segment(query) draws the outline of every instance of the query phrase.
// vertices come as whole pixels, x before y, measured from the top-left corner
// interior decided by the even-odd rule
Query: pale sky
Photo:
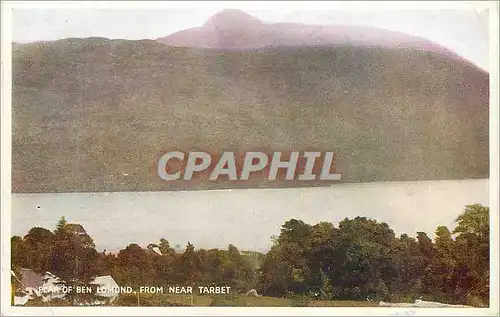
[[[398,31],[426,38],[450,49],[483,69],[488,70],[488,57],[489,53],[488,40],[488,12],[471,9],[438,10],[360,11],[278,9],[245,9],[244,11],[265,22],[295,22],[307,24],[338,25],[363,25]],[[12,41],[23,43],[27,42],[53,40],[71,37],[103,37],[113,39],[152,39],[165,36],[181,30],[202,25],[210,17],[221,9],[204,7],[199,9],[75,9],[13,9],[13,18]]]

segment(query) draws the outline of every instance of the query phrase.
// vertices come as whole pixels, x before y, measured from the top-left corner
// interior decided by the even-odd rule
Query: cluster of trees
[[[16,274],[20,268],[29,268],[38,273],[51,272],[69,282],[76,281],[89,282],[99,271],[95,265],[99,255],[92,239],[86,232],[84,228],[79,224],[68,223],[63,217],[59,221],[56,228],[53,232],[45,228],[37,227],[32,228],[24,238],[17,236],[11,237],[12,269]]]
[[[310,225],[295,219],[289,220],[282,226],[280,235],[273,238],[273,245],[267,254],[252,252],[241,252],[231,244],[227,250],[215,249],[197,249],[189,242],[183,252],[176,252],[165,238],[157,244],[151,244],[144,248],[136,244],[131,244],[114,254],[97,251],[92,239],[81,225],[69,223],[62,217],[53,233],[41,227],[32,228],[25,237],[12,236],[12,262],[14,273],[20,268],[29,268],[40,273],[50,271],[69,283],[87,283],[95,276],[110,275],[122,286],[161,285],[230,285],[234,291],[246,291],[253,288],[268,296],[282,297],[302,295],[326,299],[412,301],[419,297],[451,303],[487,304],[489,297],[489,208],[477,204],[467,206],[457,220],[457,226],[452,232],[444,226],[437,227],[434,241],[422,232],[418,232],[416,238],[403,234],[398,237],[387,224],[362,217],[342,220],[337,227],[327,222]]]
[[[405,234],[397,237],[387,224],[361,217],[341,221],[336,229],[331,223],[323,222],[312,226],[298,220],[287,221],[282,227],[279,237],[275,237],[273,246],[266,256],[260,278],[260,286],[265,294],[273,296],[282,296],[290,292],[303,294],[310,293],[325,298],[360,300],[366,299],[392,301],[412,301],[419,297],[451,303],[467,303],[477,305],[487,304],[489,297],[489,208],[477,204],[467,206],[457,220],[457,227],[451,232],[446,226],[440,226],[436,229],[434,242],[423,232],[418,232],[417,237],[413,238]]]
[[[20,268],[29,268],[40,274],[49,271],[70,284],[88,284],[95,276],[106,275],[111,275],[120,286],[128,286],[137,287],[147,285],[163,286],[174,285],[225,285],[230,286],[235,290],[246,290],[255,286],[257,282],[258,261],[264,256],[256,252],[240,252],[234,245],[229,245],[228,250],[212,249],[195,249],[194,244],[188,243],[183,252],[178,252],[172,248],[167,240],[162,238],[157,245],[152,243],[145,248],[135,244],[130,244],[117,253],[98,252],[92,239],[80,224],[68,223],[63,217],[58,223],[55,232],[39,227],[32,228],[24,238],[15,235],[11,240],[12,260],[13,272],[18,272]]]

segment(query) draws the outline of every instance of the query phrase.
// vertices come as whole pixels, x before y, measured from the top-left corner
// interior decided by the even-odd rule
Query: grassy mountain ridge
[[[368,47],[277,47],[264,50],[238,52],[172,47],[149,40],[135,41],[90,38],[15,45],[13,49],[13,137],[12,178],[13,192],[134,191],[244,187],[297,186],[296,182],[267,182],[255,177],[249,182],[209,182],[202,178],[188,182],[164,182],[156,174],[156,160],[168,150],[203,150],[214,153],[231,150],[241,153],[248,150],[266,151],[319,150],[336,152],[336,167],[346,182],[480,178],[488,178],[488,75],[473,65],[434,54],[409,50]]]

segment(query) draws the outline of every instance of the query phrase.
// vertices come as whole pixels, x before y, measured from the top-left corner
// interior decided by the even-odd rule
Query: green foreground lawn
[[[185,295],[163,294],[142,294],[138,297],[134,294],[122,294],[114,306],[206,306],[221,306],[266,307],[285,307],[298,306],[321,307],[371,307],[378,306],[377,303],[364,301],[340,301],[308,300],[305,298],[299,299],[295,299],[268,297],[239,296],[235,295],[221,296],[199,295]]]

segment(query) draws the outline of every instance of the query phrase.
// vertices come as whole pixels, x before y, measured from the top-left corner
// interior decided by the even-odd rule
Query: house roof
[[[90,283],[90,284],[103,285],[109,287],[118,287],[118,285],[114,279],[109,275],[105,275],[107,276],[100,276],[93,279]]]
[[[37,288],[42,286],[43,284],[43,276],[37,273],[30,269],[22,268],[20,269],[21,275],[21,282],[24,287],[30,287]]]
[[[69,223],[68,224],[67,222],[66,227],[70,232],[77,234],[82,235],[86,234],[86,232],[84,228],[81,224]]]

